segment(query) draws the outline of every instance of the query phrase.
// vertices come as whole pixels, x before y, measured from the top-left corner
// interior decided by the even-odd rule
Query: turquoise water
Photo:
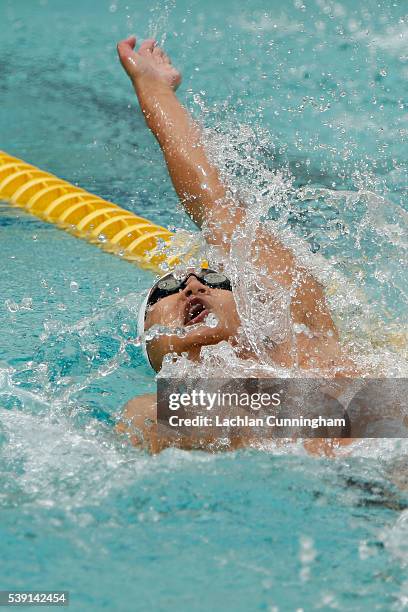
[[[155,388],[154,378],[131,341],[135,334],[135,311],[151,275],[0,203],[0,485],[1,589],[69,589],[73,610],[330,610],[399,610],[407,606],[407,514],[405,444],[394,441],[364,442],[348,456],[332,461],[307,457],[297,448],[264,453],[249,451],[217,456],[169,450],[153,458],[129,448],[111,428],[126,400]],[[147,131],[128,82],[116,60],[115,41],[129,34],[156,35],[185,75],[181,98],[211,131],[209,137],[237,186],[256,201],[260,193],[269,198],[268,181],[278,169],[290,176],[283,208],[272,197],[270,214],[306,240],[310,250],[333,260],[334,269],[364,291],[369,307],[356,307],[344,328],[373,330],[367,313],[378,315],[381,325],[374,326],[376,346],[406,330],[406,161],[408,56],[406,8],[402,2],[248,2],[176,0],[168,3],[43,0],[39,2],[3,0],[0,5],[1,148],[168,227],[193,229],[179,209],[157,145]]]

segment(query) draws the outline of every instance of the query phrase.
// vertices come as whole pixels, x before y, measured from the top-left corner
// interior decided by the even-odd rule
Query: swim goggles
[[[173,273],[167,274],[156,282],[151,289],[147,298],[146,307],[152,306],[160,300],[164,298],[179,292],[185,288],[189,277],[194,276],[203,284],[212,288],[222,289],[232,291],[232,286],[230,280],[223,274],[210,269],[202,269],[198,272],[192,272],[187,274],[184,278],[180,279],[176,278]]]

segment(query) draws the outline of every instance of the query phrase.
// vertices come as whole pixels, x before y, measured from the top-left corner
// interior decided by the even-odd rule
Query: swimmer
[[[174,187],[185,210],[197,226],[203,229],[206,241],[228,254],[233,234],[246,219],[245,208],[243,204],[232,199],[216,168],[206,154],[200,129],[177,98],[176,91],[181,82],[181,75],[169,58],[153,39],[145,40],[136,51],[136,38],[132,36],[119,43],[117,49],[122,66],[131,80],[147,125],[159,143]],[[149,292],[141,317],[143,332],[155,325],[191,329],[184,337],[162,335],[149,341],[146,347],[149,362],[156,372],[160,370],[164,358],[168,353],[187,354],[190,360],[199,361],[202,347],[226,341],[238,350],[238,337],[241,324],[230,281],[221,270],[191,270],[181,280],[169,274],[155,283]],[[269,354],[271,361],[286,368],[295,367],[306,370],[318,370],[321,376],[338,376],[355,375],[351,361],[343,352],[339,339],[339,335],[328,308],[322,286],[295,257],[292,251],[266,229],[259,227],[251,248],[254,265],[267,272],[290,296],[290,314],[292,321],[306,331],[297,334],[296,354],[294,354],[291,336],[279,343],[271,343]],[[134,445],[143,444],[155,452],[167,444],[159,443],[155,433],[156,419],[156,398],[150,395],[136,398],[127,403],[117,430],[128,435]],[[333,441],[323,443],[311,439],[306,445],[311,452],[331,452]],[[206,318],[211,312],[219,323],[214,327],[205,324]],[[256,355],[247,348],[240,358],[256,359]],[[244,438],[236,438],[231,447],[238,447],[247,444]]]

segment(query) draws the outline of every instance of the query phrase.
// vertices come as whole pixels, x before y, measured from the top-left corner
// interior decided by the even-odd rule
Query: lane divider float
[[[142,267],[159,273],[172,268],[183,259],[190,257],[191,253],[180,255],[167,254],[174,236],[169,230],[82,189],[0,150],[0,200],[5,200],[14,206],[19,207],[45,221],[51,223],[80,238],[97,245],[105,250]]]

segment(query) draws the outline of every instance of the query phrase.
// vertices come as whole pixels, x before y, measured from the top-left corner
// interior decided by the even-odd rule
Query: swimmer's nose
[[[195,276],[191,275],[186,281],[186,285],[182,292],[186,297],[193,296],[209,292],[207,286],[200,282]]]

